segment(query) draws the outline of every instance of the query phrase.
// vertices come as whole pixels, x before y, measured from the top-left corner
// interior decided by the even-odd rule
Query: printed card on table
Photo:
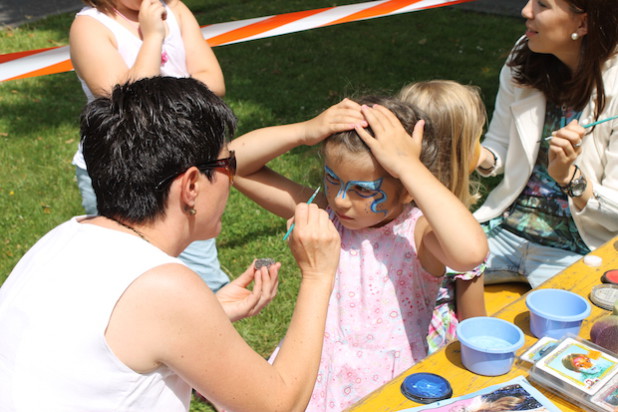
[[[521,375],[511,380],[500,384],[490,386],[479,391],[455,398],[443,400],[427,405],[412,408],[399,411],[400,412],[411,412],[430,411],[434,412],[473,411],[509,411],[560,412],[560,409],[554,405],[551,401],[535,388]]]
[[[523,354],[521,355],[520,359],[527,362],[534,363],[536,362],[546,355],[550,353],[558,344],[558,340],[550,337],[544,337],[539,340]]]
[[[582,391],[587,394],[591,395],[595,393],[609,381],[618,371],[618,359],[608,354],[602,352],[583,342],[570,338],[566,338],[552,351],[536,363],[536,367],[556,379]]]
[[[609,384],[604,387],[597,392],[591,399],[592,403],[604,411],[613,412],[618,411],[618,375],[614,375]]]

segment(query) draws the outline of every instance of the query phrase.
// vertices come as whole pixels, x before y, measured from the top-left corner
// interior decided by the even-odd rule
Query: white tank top
[[[131,283],[139,276],[153,267],[168,263],[182,263],[141,239],[128,234],[88,224],[81,224],[74,218],[49,232],[23,257],[0,289],[0,412],[49,411],[69,412],[98,411],[164,412],[189,411],[191,387],[166,366],[146,374],[136,373],[121,362],[108,347],[104,334],[117,301]]]
[[[162,51],[166,58],[162,58],[160,72],[162,76],[181,77],[189,77],[186,65],[186,55],[183,41],[179,25],[173,12],[168,6],[165,6],[167,11],[167,17],[166,21],[168,28],[168,34],[163,42]],[[111,31],[115,38],[119,53],[128,67],[133,66],[137,58],[138,53],[142,45],[143,41],[117,21],[105,14],[92,7],[84,7],[76,16],[88,16],[93,18],[98,21]],[[86,165],[83,157],[81,143],[73,159],[73,163],[82,169],[86,169]],[[94,99],[93,93],[88,87],[85,81],[78,76],[85,94],[89,103]]]

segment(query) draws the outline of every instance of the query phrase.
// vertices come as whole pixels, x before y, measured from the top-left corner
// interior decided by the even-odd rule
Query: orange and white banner
[[[310,10],[209,25],[202,27],[202,33],[204,38],[212,47],[265,38],[333,25],[416,11],[468,2],[474,0],[381,0],[341,6]],[[69,71],[73,69],[70,59],[68,46],[59,47],[12,53],[0,55],[0,82]]]

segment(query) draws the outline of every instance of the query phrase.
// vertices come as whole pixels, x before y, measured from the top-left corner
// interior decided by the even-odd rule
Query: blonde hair
[[[400,91],[398,97],[405,102],[412,103],[425,113],[432,123],[434,139],[438,148],[435,161],[431,162],[429,168],[440,181],[448,188],[468,207],[474,205],[480,198],[479,190],[480,184],[470,179],[471,164],[476,161],[475,152],[484,128],[487,118],[486,109],[481,99],[478,87],[465,85],[449,80],[433,80],[414,83],[406,86]]]

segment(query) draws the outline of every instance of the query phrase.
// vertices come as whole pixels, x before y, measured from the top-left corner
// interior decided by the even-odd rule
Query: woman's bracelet
[[[482,147],[485,149],[491,154],[493,158],[493,162],[491,166],[487,168],[483,167],[479,165],[478,168],[481,171],[485,173],[491,172],[496,166],[497,162],[497,158],[494,152],[491,150],[485,147]]]

